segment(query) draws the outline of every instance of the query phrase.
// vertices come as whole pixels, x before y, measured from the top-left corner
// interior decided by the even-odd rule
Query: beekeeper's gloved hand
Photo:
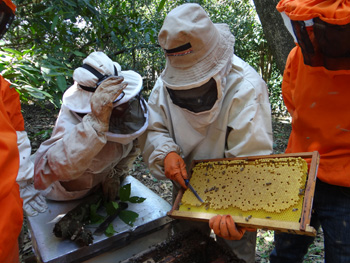
[[[123,176],[121,175],[121,171],[118,169],[113,169],[106,177],[103,183],[102,182],[103,193],[106,200],[107,201],[115,201],[119,193],[120,186],[122,181],[125,176]]]
[[[133,164],[136,159],[141,153],[140,147],[138,143],[138,139],[133,140],[133,146],[131,150],[126,157],[120,160],[111,172],[106,178],[102,184],[104,196],[107,201],[115,201],[119,194],[120,186],[123,181],[128,174],[130,169],[132,169]]]
[[[92,113],[88,114],[89,115],[89,119],[94,129],[98,132],[107,132],[109,127],[109,121],[110,117],[113,107],[113,103],[127,85],[127,83],[121,83],[125,79],[120,76],[111,76],[103,81],[97,88],[91,98],[91,107]]]
[[[240,240],[243,236],[246,231],[256,231],[255,229],[249,228],[238,227],[233,220],[233,219],[231,215],[227,215],[221,216],[222,215],[218,215],[213,217],[209,220],[209,225],[216,235],[228,240]]]
[[[175,152],[171,152],[165,157],[164,162],[164,164],[165,176],[170,179],[175,181],[181,185],[184,189],[188,189],[184,180],[188,179],[188,177],[184,160]]]
[[[38,215],[39,212],[42,213],[46,211],[48,207],[45,199],[40,193],[40,192],[35,189],[33,184],[30,179],[26,181],[22,181],[18,182],[18,183],[20,187],[20,196],[23,200],[23,208],[27,215],[30,216],[34,216]]]

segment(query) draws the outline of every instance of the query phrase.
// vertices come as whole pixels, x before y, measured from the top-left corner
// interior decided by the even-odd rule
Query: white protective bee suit
[[[204,11],[198,4],[184,4],[172,10],[166,18],[158,36],[159,41],[164,51],[166,59],[166,67],[157,81],[151,93],[148,101],[149,111],[149,128],[140,141],[144,160],[148,165],[152,174],[159,179],[166,179],[164,165],[167,155],[172,152],[176,152],[184,160],[188,174],[192,160],[236,157],[272,154],[272,136],[271,113],[266,84],[253,68],[233,54],[234,38],[226,24],[213,24]],[[255,262],[256,232],[246,232],[241,240],[228,240],[217,237],[218,242],[224,242],[229,245],[237,256],[247,262]],[[205,88],[208,82],[210,86],[218,88],[213,96],[212,90],[206,94],[202,94],[200,89]],[[211,102],[211,109],[206,109],[204,103],[209,101],[212,96],[216,98],[216,102]],[[195,97],[198,93],[198,102],[191,100]],[[186,93],[193,97],[187,101]],[[173,180],[175,189],[180,187]],[[182,98],[175,98],[178,93]],[[185,105],[186,101],[194,104]],[[201,111],[196,108],[205,109]]]
[[[272,154],[272,136],[271,113],[266,84],[252,67],[238,57],[234,55],[229,65],[228,75],[224,77],[219,74],[213,77],[217,80],[219,93],[221,97],[210,111],[199,113],[193,113],[172,103],[161,77],[156,82],[148,101],[150,121],[148,131],[142,138],[147,136],[144,145],[143,155],[153,175],[158,179],[166,179],[163,168],[163,162],[166,155],[170,152],[174,151],[180,154],[185,161],[188,168],[193,160],[219,158],[225,158]]]
[[[74,85],[67,90],[63,97],[63,103],[51,137],[41,145],[36,154],[35,167],[35,187],[42,190],[43,195],[47,198],[54,200],[69,200],[81,198],[86,195],[95,187],[101,183],[104,187],[119,187],[119,183],[113,185],[113,176],[118,178],[127,173],[136,157],[140,154],[137,138],[146,130],[148,123],[147,105],[143,99],[138,97],[142,86],[142,80],[140,75],[132,71],[121,71],[119,64],[110,60],[103,52],[94,52],[83,61],[84,65],[90,66],[88,70],[82,67],[75,70],[73,77],[75,81]],[[103,78],[114,74],[124,77],[124,82],[128,84],[114,102],[107,132],[101,132],[91,115],[90,101],[94,93],[81,87],[94,87],[100,80],[93,73],[91,67],[103,74]],[[118,114],[119,107],[129,106],[129,113],[133,107],[130,101],[135,97],[139,98],[137,124],[133,122],[135,118],[128,123],[125,119],[111,130],[113,119],[115,115],[114,111]],[[103,101],[103,97],[96,100]]]

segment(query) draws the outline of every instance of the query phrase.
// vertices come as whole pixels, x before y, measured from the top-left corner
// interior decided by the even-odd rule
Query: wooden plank
[[[207,159],[199,160],[195,160],[192,162],[191,169],[197,164],[201,162],[208,162],[228,160],[253,160],[271,158],[277,158],[300,157],[304,159],[311,159],[311,161],[306,184],[303,204],[303,208],[301,213],[300,222],[290,222],[257,218],[250,218],[247,223],[246,218],[237,216],[233,216],[234,221],[241,226],[271,230],[277,230],[283,232],[314,236],[316,235],[316,230],[312,227],[310,225],[313,197],[317,175],[317,171],[320,157],[318,152],[305,152],[301,153],[283,154],[267,155],[231,158]],[[171,217],[179,219],[191,220],[208,222],[210,218],[216,215],[211,213],[201,212],[179,211],[181,200],[184,193],[184,189],[180,189],[173,205],[172,210],[167,214]]]
[[[300,157],[304,159],[311,158],[313,157],[314,152],[303,152],[299,153],[295,153],[279,154],[264,155],[254,156],[241,157],[227,158],[208,159],[194,160],[193,161],[191,166],[191,170],[197,163],[204,162],[211,162],[227,160],[229,161],[232,160],[254,160],[270,158],[281,158],[296,157],[294,158]]]
[[[306,226],[305,230],[301,230],[299,222],[290,222],[274,220],[255,218],[251,218],[249,219],[238,216],[232,216],[233,219],[238,226],[244,227],[257,228],[267,230],[275,230],[289,233],[306,235],[311,236],[316,236],[317,232],[314,228],[310,226]],[[175,210],[167,214],[176,219],[183,219],[187,220],[205,222],[209,222],[210,218],[211,218],[217,214],[199,212],[195,212],[181,211]]]
[[[305,190],[305,194],[304,199],[302,215],[301,214],[300,229],[302,231],[306,229],[306,226],[310,224],[311,218],[313,200],[316,181],[318,168],[320,157],[319,153],[316,151],[314,152],[313,153],[312,158],[309,170],[307,182]]]

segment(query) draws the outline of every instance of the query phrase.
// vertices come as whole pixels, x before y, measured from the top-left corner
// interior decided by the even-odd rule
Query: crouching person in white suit
[[[74,84],[63,94],[63,103],[51,137],[46,141],[42,143],[36,154],[34,184],[36,189],[40,189],[45,197],[52,200],[71,200],[81,198],[87,195],[102,183],[103,192],[107,200],[115,200],[118,194],[121,181],[127,174],[137,156],[141,153],[136,139],[146,130],[148,123],[147,105],[140,94],[142,86],[142,77],[134,71],[122,71],[120,65],[101,52],[92,52],[83,62],[83,66],[76,69],[73,74]]]

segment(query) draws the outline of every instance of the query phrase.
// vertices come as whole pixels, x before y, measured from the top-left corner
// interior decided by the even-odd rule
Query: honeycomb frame
[[[279,230],[283,232],[290,232],[298,234],[315,235],[315,230],[309,226],[311,215],[313,197],[319,159],[319,152],[306,153],[284,154],[230,158],[198,160],[193,160],[191,168],[191,177],[190,182],[205,202],[201,204],[189,190],[185,191],[181,189],[175,201],[172,210],[167,214],[172,217],[176,218],[199,221],[207,221],[213,216],[217,214],[231,214],[235,222],[239,225],[257,228],[275,230]],[[291,205],[277,206],[286,202],[290,196],[288,196],[283,200],[278,200],[284,196],[278,193],[282,190],[287,191],[287,187],[277,187],[282,183],[267,177],[272,175],[285,176],[287,172],[280,167],[276,171],[273,167],[280,164],[287,165],[297,163],[299,167],[297,171],[307,171],[309,175],[303,174],[299,179],[297,188],[293,190],[293,196],[295,196],[295,200],[291,200]],[[260,207],[257,208],[257,203],[248,202],[254,194],[254,188],[249,190],[242,190],[248,187],[244,184],[244,180],[255,180],[255,183],[268,189],[275,189],[268,192],[270,195],[277,194],[268,203],[263,195],[257,199],[263,204],[265,200],[264,208]],[[245,205],[239,207],[237,196],[233,197],[227,195],[227,186],[241,183],[243,188],[239,189],[241,198],[244,195]],[[222,173],[226,173],[230,168],[232,173],[235,173],[236,181],[232,182],[230,180],[224,184],[220,184],[219,179]],[[248,179],[246,176],[252,175],[252,165],[258,166],[258,175],[260,168],[263,175],[259,177],[253,177]],[[199,183],[195,181],[196,176],[202,180],[209,180],[204,189]],[[207,167],[207,172],[212,174],[195,175],[200,171],[199,166]],[[295,179],[294,175],[285,180],[286,184],[291,180]],[[210,201],[217,199],[215,205]],[[233,203],[237,204],[228,206],[227,203]],[[211,192],[210,196],[204,191]],[[228,200],[220,199],[221,198],[228,198]],[[209,181],[213,179],[213,184]],[[304,160],[309,164],[306,165]],[[304,166],[300,167],[302,163]]]

